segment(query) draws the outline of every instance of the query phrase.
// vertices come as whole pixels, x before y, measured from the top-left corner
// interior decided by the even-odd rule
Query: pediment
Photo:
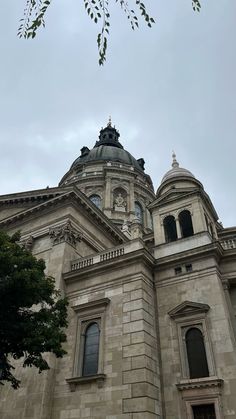
[[[35,216],[39,217],[44,214],[55,210],[68,204],[69,207],[72,204],[75,208],[86,216],[90,223],[91,223],[101,230],[112,239],[113,243],[122,243],[128,240],[124,234],[106,216],[103,212],[98,209],[82,192],[75,187],[68,188],[55,188],[58,193],[42,202],[36,203],[33,207],[27,208],[11,215],[1,220],[0,221],[0,228],[7,229],[11,226],[18,227],[20,230],[20,226],[27,220],[32,220]],[[0,199],[4,197],[0,197]]]
[[[153,208],[157,206],[158,206],[172,202],[176,200],[182,199],[194,193],[198,192],[200,191],[195,188],[191,188],[177,189],[174,188],[167,191],[167,192],[156,199],[150,204],[149,208]]]
[[[64,193],[63,188],[54,187],[56,188],[48,188],[37,190],[23,192],[11,194],[4,195],[0,196],[0,221],[10,217],[14,215],[25,211],[31,208],[35,207],[52,199]]]
[[[210,308],[208,304],[198,303],[200,302],[198,302],[185,301],[180,304],[168,312],[168,313],[171,318],[178,318],[188,316],[194,316],[198,314],[202,314],[208,312]]]

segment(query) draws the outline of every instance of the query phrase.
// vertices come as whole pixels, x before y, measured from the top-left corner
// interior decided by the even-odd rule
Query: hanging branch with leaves
[[[101,29],[98,34],[97,38],[97,42],[99,57],[99,65],[103,65],[106,59],[107,45],[107,38],[109,34],[110,23],[109,0],[84,0],[84,5],[89,17],[96,23],[101,22]],[[26,0],[26,4],[23,17],[20,21],[20,25],[18,31],[18,36],[21,38],[34,38],[39,28],[46,25],[44,19],[48,8],[51,4],[53,0]],[[139,28],[139,19],[137,14],[137,10],[149,28],[150,27],[155,23],[154,19],[148,14],[145,4],[138,0],[133,0],[135,3],[136,10],[130,8],[129,2],[125,0],[115,0],[121,7],[130,23],[132,30]],[[201,7],[200,0],[192,0],[192,4],[193,10],[199,12]]]

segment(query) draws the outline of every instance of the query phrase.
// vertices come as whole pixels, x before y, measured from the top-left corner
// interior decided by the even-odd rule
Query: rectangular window
[[[186,264],[185,266],[186,272],[192,272],[192,264]]]
[[[76,385],[80,383],[93,381],[96,380],[100,386],[105,377],[103,368],[105,321],[105,314],[107,306],[110,302],[109,298],[104,298],[99,300],[95,300],[73,307],[74,311],[77,313],[78,319],[78,328],[75,345],[73,375],[71,378],[66,379],[72,390],[74,391]]]
[[[203,405],[200,405],[192,406],[193,415],[194,419],[216,419],[215,409],[214,404],[207,404]]]
[[[180,267],[176,267],[175,270],[175,275],[180,275],[182,272],[182,268]]]

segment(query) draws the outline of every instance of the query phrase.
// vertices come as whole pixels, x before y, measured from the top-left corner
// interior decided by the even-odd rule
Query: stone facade
[[[58,187],[0,196],[0,227],[11,234],[20,229],[22,244],[36,256],[45,260],[47,274],[55,277],[56,285],[69,300],[67,340],[65,347],[67,353],[62,360],[46,354],[51,369],[39,375],[35,368],[21,369],[21,362],[16,363],[16,376],[21,379],[21,388],[16,391],[6,384],[1,388],[0,413],[2,419],[182,419],[236,418],[235,394],[236,390],[236,228],[224,228],[218,221],[217,214],[201,183],[188,170],[180,168],[174,154],[171,170],[164,176],[155,196],[150,177],[144,173],[144,159],[135,160],[119,143],[119,132],[110,124],[101,130],[99,140],[91,151],[85,146]],[[87,332],[92,324],[99,330],[99,346],[95,373],[84,373]],[[193,364],[188,332],[195,332],[200,336],[205,360],[205,373],[197,371],[202,361],[198,356]]]

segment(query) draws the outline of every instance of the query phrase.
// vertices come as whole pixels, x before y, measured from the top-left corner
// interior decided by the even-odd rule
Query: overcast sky
[[[145,1],[146,6],[156,20],[156,24],[151,30],[140,24],[140,29],[133,32],[117,4],[112,5],[111,35],[109,40],[107,61],[104,67],[99,67],[96,43],[98,27],[86,16],[82,0],[54,0],[48,12],[45,29],[41,30],[34,40],[21,40],[16,37],[19,20],[22,16],[25,0],[1,0],[0,51],[0,194],[56,186],[84,145],[93,147],[101,127],[106,125],[109,115],[121,134],[120,141],[136,158],[144,157],[146,164],[146,172],[151,175],[156,190],[164,174],[170,168],[172,149],[176,152],[180,165],[190,170],[203,184],[213,203],[224,226],[236,225],[235,169],[236,149],[235,133],[236,129],[236,0],[203,0],[201,14],[193,13],[190,0],[167,0]]]

